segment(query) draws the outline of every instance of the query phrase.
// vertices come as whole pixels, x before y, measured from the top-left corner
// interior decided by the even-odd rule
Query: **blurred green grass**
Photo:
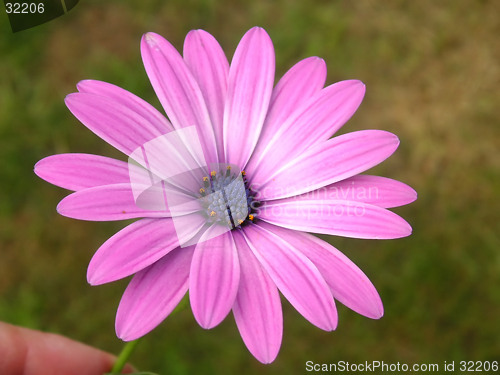
[[[86,266],[96,248],[125,223],[92,223],[75,221],[58,216],[54,206],[67,193],[40,180],[32,172],[34,163],[47,155],[65,152],[88,152],[123,158],[120,154],[84,128],[67,110],[62,101],[80,79],[93,78],[115,83],[139,95],[160,108],[142,66],[139,51],[140,36],[147,31],[159,32],[181,50],[184,36],[192,28],[203,28],[215,35],[230,58],[243,33],[255,24],[265,27],[276,47],[277,78],[299,59],[315,54],[326,59],[329,70],[328,83],[351,78],[362,79],[368,87],[364,103],[342,132],[372,128],[392,131],[402,139],[398,152],[372,172],[407,182],[419,192],[418,202],[395,210],[410,221],[415,231],[411,237],[392,241],[368,241],[330,237],[330,242],[343,251],[366,272],[380,292],[385,306],[385,317],[373,322],[339,305],[340,323],[336,332],[326,334],[308,323],[284,301],[285,334],[281,352],[274,364],[263,367],[246,351],[231,316],[211,332],[200,329],[188,309],[170,318],[144,339],[132,359],[137,367],[165,374],[255,374],[305,373],[305,361],[323,362],[379,360],[388,362],[415,363],[467,360],[499,360],[500,346],[500,263],[499,242],[500,142],[498,109],[500,76],[499,3],[495,1],[398,1],[372,2],[278,0],[245,2],[205,0],[131,2],[85,0],[64,17],[29,30],[12,35],[5,16],[0,18],[0,176],[0,320],[60,333],[116,353],[122,345],[114,336],[114,313],[127,280],[91,289],[85,281]]]

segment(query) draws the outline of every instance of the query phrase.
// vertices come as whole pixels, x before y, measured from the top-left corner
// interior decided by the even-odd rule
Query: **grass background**
[[[280,355],[272,365],[262,366],[245,349],[231,315],[218,327],[208,332],[198,327],[189,309],[172,316],[144,339],[131,360],[139,368],[165,374],[305,374],[305,361],[323,362],[379,360],[406,363],[438,363],[455,360],[500,360],[500,243],[499,239],[500,145],[499,119],[500,49],[499,1],[343,1],[255,0],[250,2],[225,0],[111,1],[85,0],[65,16],[29,30],[12,34],[5,14],[0,16],[0,299],[0,319],[15,324],[57,332],[116,353],[122,346],[114,334],[114,313],[127,280],[92,288],[85,283],[86,266],[96,248],[126,223],[94,223],[71,220],[57,215],[55,206],[67,193],[40,180],[31,172],[36,161],[53,153],[86,152],[124,158],[86,129],[68,111],[62,101],[80,79],[93,78],[118,84],[160,107],[144,71],[139,52],[140,35],[148,31],[160,33],[181,50],[185,34],[192,28],[204,28],[217,38],[230,58],[243,33],[255,24],[265,27],[273,40],[276,51],[277,78],[298,60],[313,55],[324,57],[329,68],[328,83],[357,77],[368,85],[365,101],[343,131],[383,129],[396,133],[402,141],[397,153],[371,172],[405,181],[420,193],[417,203],[394,210],[410,221],[415,231],[409,238],[387,241],[371,241],[330,237],[330,241],[364,270],[379,290],[385,306],[385,317],[374,322],[339,305],[339,328],[330,334],[313,327],[284,301],[284,338]]]

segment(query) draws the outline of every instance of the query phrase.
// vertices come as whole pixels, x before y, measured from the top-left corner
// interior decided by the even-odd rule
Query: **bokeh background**
[[[140,35],[148,31],[160,33],[181,50],[184,36],[190,29],[203,28],[217,37],[230,59],[243,32],[256,24],[265,27],[273,40],[276,51],[277,78],[298,60],[315,54],[325,59],[329,69],[327,84],[354,77],[365,82],[368,91],[362,106],[342,131],[384,129],[398,134],[402,145],[392,157],[369,172],[408,182],[420,193],[418,201],[395,211],[412,223],[414,235],[400,240],[374,241],[329,237],[330,242],[356,262],[377,286],[385,305],[385,317],[374,322],[339,305],[339,326],[335,332],[325,333],[308,323],[284,300],[284,339],[279,357],[272,365],[261,365],[245,350],[231,315],[216,329],[204,331],[196,323],[189,308],[169,318],[142,341],[131,361],[139,368],[165,374],[305,374],[305,361],[323,362],[379,360],[389,363],[439,363],[464,360],[500,360],[500,243],[499,239],[500,145],[499,110],[500,58],[500,1],[333,1],[265,0],[241,1],[221,0],[111,1],[83,0],[70,12],[59,19],[13,35],[4,13],[0,21],[0,320],[62,334],[115,353],[122,348],[114,333],[114,314],[127,280],[92,288],[85,279],[87,263],[100,244],[127,223],[82,222],[60,217],[54,207],[68,192],[45,183],[32,173],[35,162],[53,153],[85,152],[125,158],[82,126],[66,109],[63,100],[79,80],[89,78],[107,81],[124,87],[161,108],[143,70],[139,50]]]

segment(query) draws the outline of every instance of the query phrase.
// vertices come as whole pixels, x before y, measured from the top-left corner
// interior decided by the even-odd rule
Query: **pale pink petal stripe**
[[[143,144],[164,134],[171,130],[164,124],[152,123],[149,116],[143,117],[143,108],[138,110],[133,106],[127,106],[116,101],[116,99],[88,93],[74,93],[68,95],[65,99],[65,103],[72,113],[78,119],[88,128],[108,143],[119,150],[128,155]]]
[[[335,299],[339,301],[351,309],[369,318],[378,319],[383,316],[383,306],[379,295],[372,283],[364,273],[350,260],[338,250],[326,242],[310,234],[286,229],[275,226],[265,223],[259,223],[265,228],[273,231],[297,250],[303,254],[315,264],[329,286]]]
[[[79,92],[92,94],[106,97],[113,100],[118,104],[125,106],[132,109],[146,120],[162,134],[170,132],[173,128],[169,121],[157,110],[147,102],[128,91],[115,85],[106,82],[95,80],[82,80],[76,85]]]
[[[251,225],[244,228],[244,234],[251,250],[262,265],[281,292],[294,307],[310,322],[323,330],[330,331],[335,329],[337,325],[337,313],[333,297],[327,284],[314,264],[302,254],[274,233],[258,225]]]
[[[388,210],[377,206],[359,202],[352,202],[343,200],[317,199],[309,199],[303,200],[293,197],[281,200],[267,202],[259,209],[258,217],[263,220],[276,225],[291,229],[302,231],[356,238],[377,239],[390,239],[404,237],[410,235],[412,230],[410,226],[403,218]]]
[[[310,57],[300,61],[296,64],[282,77],[273,90],[267,115],[256,147],[245,169],[250,177],[254,174],[255,167],[258,165],[262,158],[262,152],[273,137],[292,114],[302,104],[321,89],[324,85],[326,78],[326,65],[323,59],[316,57]]]
[[[90,284],[97,285],[111,282],[126,277],[139,271],[150,265],[180,245],[176,233],[172,219],[168,218],[163,219],[142,219],[129,225],[108,239],[97,251],[90,262],[87,272],[87,279]]]
[[[296,197],[302,200],[315,199],[326,199],[343,200],[367,203],[386,208],[397,207],[411,203],[417,199],[417,194],[415,190],[409,186],[399,181],[379,176],[365,175],[357,175],[307,193]]]
[[[230,232],[227,232],[219,236],[197,244],[193,257],[190,274],[190,301],[192,310],[196,320],[202,327],[207,329],[215,327],[225,318],[232,308],[238,288],[240,275],[240,268],[237,250]]]
[[[184,44],[183,54],[186,63],[198,83],[209,112],[214,132],[219,159],[222,159],[224,154],[223,141],[223,123],[224,107],[227,91],[227,83],[229,71],[229,63],[221,47],[215,38],[210,34],[203,30],[192,30],[187,35]]]
[[[257,143],[267,112],[274,82],[275,56],[271,39],[264,29],[255,26],[244,35],[236,50],[230,66],[227,98],[224,115],[224,145],[226,162],[238,165],[241,169],[245,166]]]
[[[143,209],[137,206],[135,202],[133,192],[130,184],[114,184],[94,187],[78,191],[67,196],[58,204],[57,209],[58,213],[64,216],[76,219],[94,221],[112,221],[143,217],[170,217],[169,209],[151,210]]]
[[[49,156],[39,161],[35,166],[34,171],[39,177],[52,184],[66,189],[75,191],[97,186],[121,183],[127,183],[129,180],[128,164],[122,161],[97,155],[87,154],[68,153]]]
[[[283,166],[272,175],[259,175],[259,180],[254,179],[252,183],[260,193],[259,199],[264,200],[284,198],[305,193],[358,174],[380,163],[392,154],[397,148],[399,144],[398,138],[393,134],[385,131],[375,130],[364,130],[345,134],[317,144],[299,156]],[[261,184],[257,183],[260,179]]]
[[[272,136],[265,146],[259,149],[258,161],[259,165],[252,175],[256,174],[266,176],[288,161],[302,153],[320,141],[325,141],[329,138],[350,119],[359,106],[364,96],[365,87],[362,82],[355,80],[349,80],[336,83],[322,90],[300,106]]]
[[[218,162],[215,138],[206,104],[199,86],[192,74],[179,53],[169,42],[159,35],[149,32],[143,36],[141,43],[141,52],[144,65],[149,78],[154,89],[174,128],[178,129],[190,126],[195,126],[204,152],[207,163]]]
[[[115,328],[118,337],[125,341],[131,341],[143,336],[160,324],[175,308],[187,291],[190,266],[194,247],[187,247],[174,250],[149,267],[137,273],[132,279],[125,291],[120,302],[117,313]]]
[[[233,308],[234,317],[243,341],[251,353],[262,363],[270,363],[274,361],[280,349],[283,331],[283,318],[280,298],[277,288],[248,246],[247,242],[239,231],[234,231],[233,235],[238,251],[241,272],[238,293]]]

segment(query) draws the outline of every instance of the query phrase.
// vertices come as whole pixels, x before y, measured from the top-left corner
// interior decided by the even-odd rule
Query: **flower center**
[[[248,187],[248,183],[244,171],[237,173],[232,171],[231,165],[219,165],[219,169],[211,171],[210,176],[203,176],[203,186],[199,189],[200,197],[204,211],[203,212],[209,223],[217,223],[229,226],[231,229],[240,227],[246,223],[250,223],[254,221],[256,216],[254,211],[258,204],[255,198],[255,193]]]

